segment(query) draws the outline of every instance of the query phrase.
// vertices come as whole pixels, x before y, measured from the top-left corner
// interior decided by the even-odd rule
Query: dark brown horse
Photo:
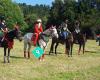
[[[57,38],[53,37],[52,40],[51,47],[49,53],[50,56],[50,53],[53,53],[53,48],[55,44],[55,53],[57,56],[57,51],[56,50],[59,44],[59,43],[64,44],[65,44],[65,49],[66,47],[65,52],[65,54],[68,54],[68,57],[72,56],[72,52],[73,42],[73,36],[70,32],[66,39],[61,39],[59,34],[58,33],[59,37],[60,38]]]
[[[0,40],[1,45],[0,46],[4,48],[4,63],[6,63],[6,56],[9,64],[10,61],[9,59],[10,57],[10,50],[11,50],[13,46],[14,40],[15,37],[21,41],[22,40],[22,36],[20,31],[16,28],[14,30],[10,31],[6,34],[5,39],[2,41]],[[6,50],[7,51],[8,48],[8,56],[7,54]]]
[[[68,54],[68,56],[72,56],[73,43],[74,44],[79,44],[78,56],[80,53],[82,45],[83,47],[83,53],[84,55],[85,47],[86,39],[86,35],[81,33],[81,32],[77,34],[74,32],[72,33],[70,33],[67,38],[66,40],[62,39],[61,40],[59,36],[58,40],[57,38],[52,38],[51,48],[50,49],[49,54],[52,53],[53,53],[53,48],[55,44],[55,54],[57,54],[56,50],[59,44],[59,43],[64,44],[65,44],[65,46],[66,50],[65,48],[66,52],[64,52]]]
[[[86,34],[82,33],[83,32],[75,33],[77,32],[72,32],[73,36],[74,39],[73,44],[78,44],[79,46],[78,55],[80,55],[81,48],[83,48],[83,55],[85,51],[86,38]]]

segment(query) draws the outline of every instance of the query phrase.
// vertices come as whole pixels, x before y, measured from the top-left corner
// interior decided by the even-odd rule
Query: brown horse
[[[53,47],[54,47],[54,45],[55,45],[55,54],[57,55],[57,52],[56,50],[60,42],[61,44],[65,44],[65,48],[67,48],[65,49],[65,54],[68,54],[68,57],[72,56],[72,48],[73,48],[73,35],[71,33],[69,33],[68,37],[67,37],[67,39],[61,39],[60,35],[58,34],[59,35],[59,38],[56,38],[54,37],[52,39],[51,47],[49,52],[49,55],[50,55],[50,53],[53,53]],[[56,44],[56,45],[55,44]]]
[[[78,55],[80,55],[81,47],[83,47],[83,55],[85,51],[86,38],[86,34],[85,34],[81,32],[77,33],[75,32],[71,33],[73,34],[74,41],[73,42],[74,44],[78,44],[79,46]]]

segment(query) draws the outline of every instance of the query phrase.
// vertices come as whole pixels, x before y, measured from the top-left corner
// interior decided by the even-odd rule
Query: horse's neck
[[[46,35],[49,36],[50,36],[50,32],[49,29],[46,30],[42,33]]]
[[[13,40],[15,36],[15,31],[17,30],[13,30],[7,33],[7,38],[9,38]]]
[[[40,35],[40,39],[41,39],[45,42],[47,43],[49,40],[50,35],[44,34],[45,33],[41,34]]]

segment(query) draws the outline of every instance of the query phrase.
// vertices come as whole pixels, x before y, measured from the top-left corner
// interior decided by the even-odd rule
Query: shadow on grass
[[[51,52],[50,55],[55,55],[55,52]],[[49,51],[46,51],[46,55],[49,55]],[[65,53],[57,52],[57,54],[63,54]]]
[[[84,52],[95,53],[99,53],[96,51],[86,51]]]
[[[10,58],[22,59],[26,59],[24,57],[20,57],[14,56],[10,56]]]

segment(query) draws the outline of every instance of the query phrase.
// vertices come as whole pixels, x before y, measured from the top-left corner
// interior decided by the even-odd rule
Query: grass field
[[[31,54],[31,58],[29,59],[24,59],[23,56],[23,42],[20,42],[16,40],[14,46],[15,47],[11,50],[11,54],[10,63],[3,64],[3,50],[4,49],[0,48],[0,80],[100,80],[100,46],[97,46],[95,41],[93,40],[88,40],[86,44],[86,51],[84,55],[81,52],[81,55],[77,55],[78,45],[74,45],[73,55],[74,56],[70,58],[65,55],[64,51],[64,45],[59,45],[57,51],[59,53],[56,57],[54,54],[50,55],[48,55],[48,53],[50,46],[47,47],[46,52],[47,56],[46,54],[45,61],[43,62],[41,62],[37,59]]]

